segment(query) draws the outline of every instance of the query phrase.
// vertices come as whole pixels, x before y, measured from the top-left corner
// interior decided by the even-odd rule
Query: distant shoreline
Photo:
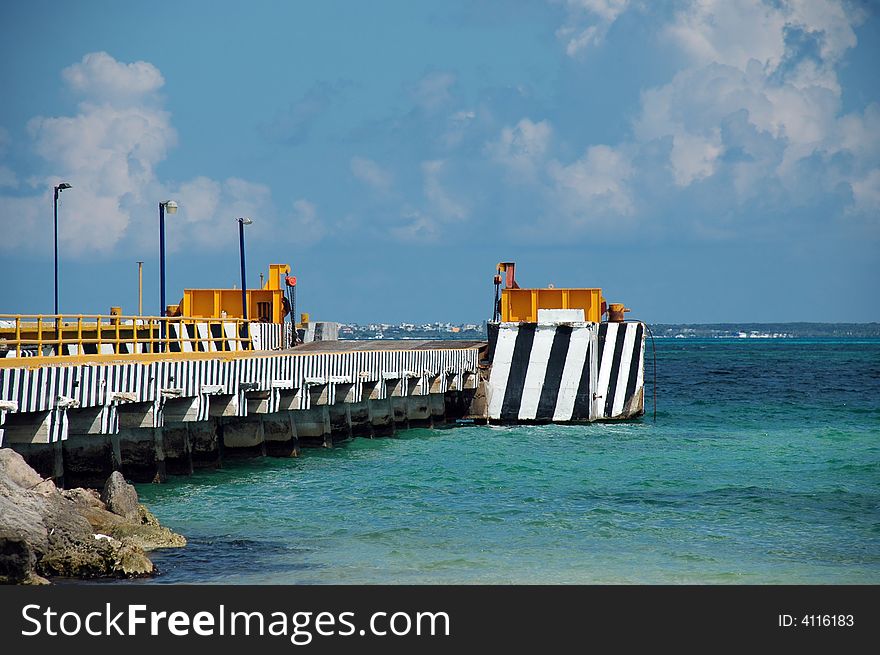
[[[688,323],[682,324],[648,323],[655,338],[701,338],[737,340],[748,339],[880,339],[880,323],[820,323],[793,322],[789,323]],[[484,324],[459,324],[445,323],[423,324],[403,323],[395,325],[389,324],[372,324],[340,323],[339,339],[363,340],[370,339],[394,339],[477,340],[486,339],[486,328]]]

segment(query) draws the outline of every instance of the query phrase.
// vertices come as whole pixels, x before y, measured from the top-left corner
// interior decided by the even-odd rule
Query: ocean
[[[308,449],[297,459],[260,458],[225,464],[225,469],[172,478],[166,485],[137,485],[142,500],[162,522],[189,539],[187,548],[152,553],[160,575],[137,583],[363,584],[652,583],[765,584],[880,584],[880,339],[656,339],[656,423],[653,419],[651,342],[646,353],[646,416],[638,421],[574,426],[465,427],[409,430],[393,438],[355,439],[332,449]]]

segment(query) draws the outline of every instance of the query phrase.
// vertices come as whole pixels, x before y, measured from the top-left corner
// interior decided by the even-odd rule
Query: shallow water
[[[256,458],[160,485],[138,485],[138,493],[160,520],[189,538],[188,548],[153,553],[161,574],[152,583],[880,583],[880,341],[788,340],[657,340],[657,422],[651,420],[650,342],[648,346],[646,418],[638,422],[581,426],[485,427],[408,431],[388,439],[356,439],[332,450],[310,449],[297,459]]]

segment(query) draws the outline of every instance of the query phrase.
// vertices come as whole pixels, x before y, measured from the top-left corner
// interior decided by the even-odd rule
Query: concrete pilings
[[[224,460],[261,456],[298,457],[308,447],[330,448],[351,438],[392,436],[402,429],[421,427],[438,427],[468,413],[468,391],[422,392],[405,379],[389,382],[388,397],[371,398],[375,390],[368,386],[359,401],[342,385],[333,398],[320,388],[309,389],[311,405],[309,409],[289,409],[296,404],[292,391],[282,393],[278,411],[262,413],[266,398],[248,397],[249,412],[246,416],[232,416],[229,408],[236,404],[235,396],[223,397],[202,420],[197,420],[197,406],[176,398],[170,412],[166,402],[163,426],[153,427],[155,407],[152,403],[128,403],[117,408],[117,430],[112,433],[101,433],[101,420],[96,412],[73,414],[67,440],[51,443],[28,442],[23,439],[6,444],[22,454],[37,471],[65,486],[94,486],[102,483],[115,470],[120,470],[127,479],[139,482],[162,482],[170,475],[188,475],[197,469],[222,467]]]

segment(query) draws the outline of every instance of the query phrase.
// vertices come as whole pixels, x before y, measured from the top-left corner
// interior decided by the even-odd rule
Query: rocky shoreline
[[[150,576],[156,571],[146,554],[153,549],[186,546],[185,538],[160,525],[148,509],[139,503],[136,491],[117,470],[108,478],[101,493],[91,489],[78,488],[60,491],[50,479],[43,479],[19,454],[8,448],[0,448],[0,584],[48,584],[51,577],[90,578],[110,577],[123,578]]]

